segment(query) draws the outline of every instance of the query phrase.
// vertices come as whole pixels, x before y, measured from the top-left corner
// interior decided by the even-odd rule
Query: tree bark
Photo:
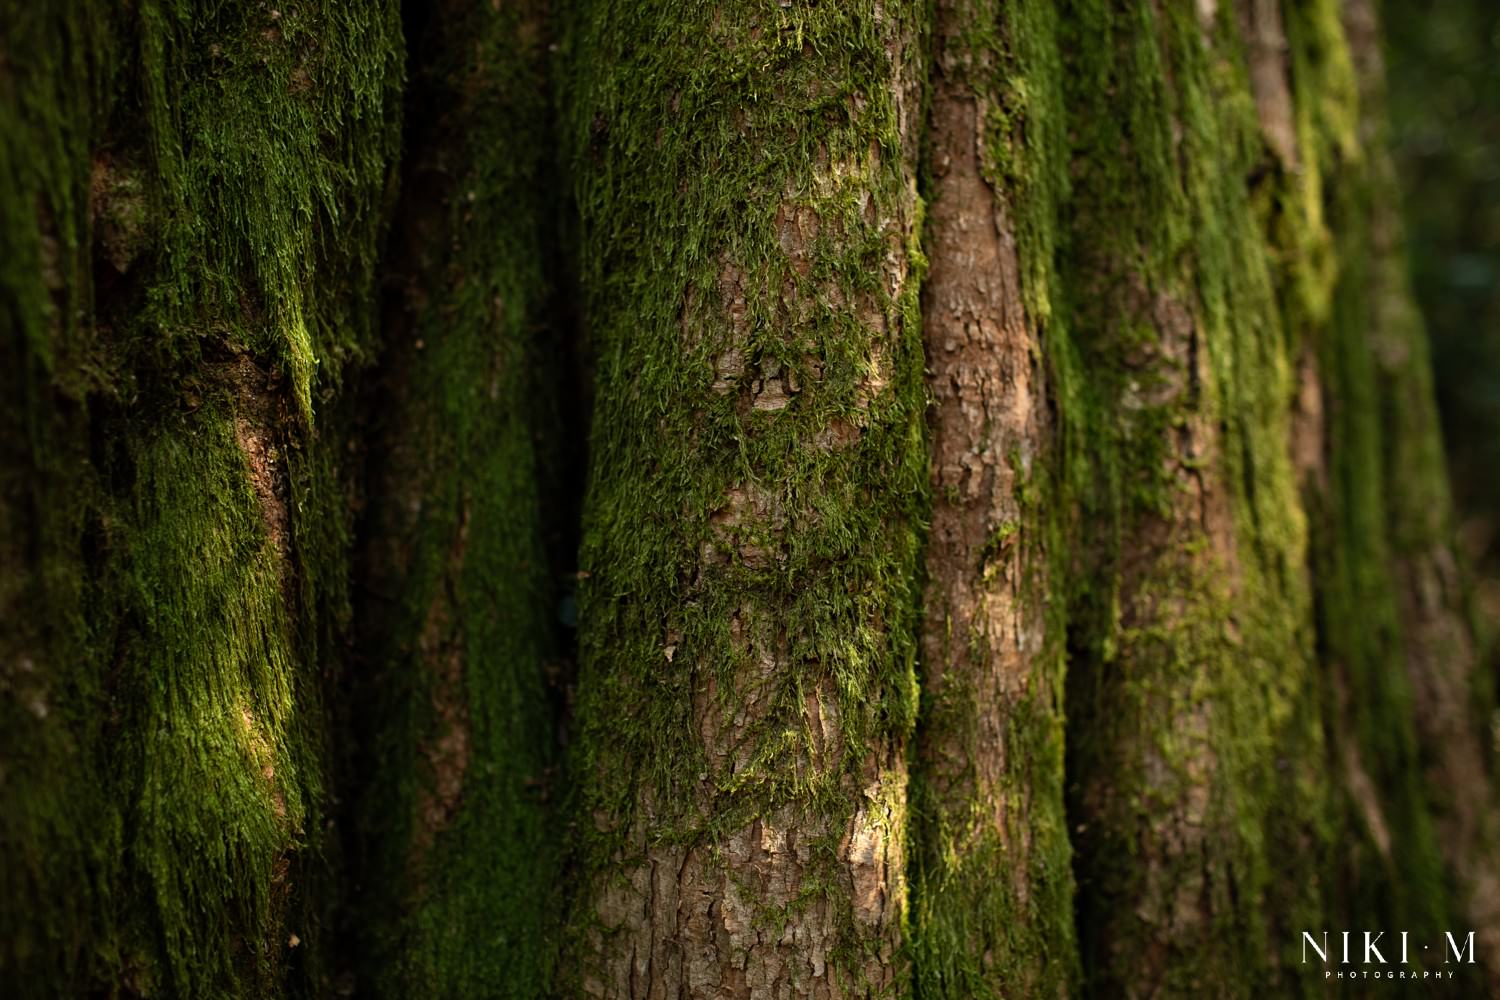
[[[551,147],[550,100],[545,83],[549,29],[544,2],[517,4],[445,4],[408,17],[407,154],[384,273],[389,293],[384,320],[385,351],[369,406],[368,512],[361,525],[360,663],[353,684],[360,755],[349,769],[360,790],[355,830],[363,846],[354,923],[359,992],[386,996],[537,997],[550,985],[556,951],[561,855],[551,802],[556,746],[547,680],[559,667],[556,585],[545,548],[543,449],[555,445],[554,382],[548,233],[555,207],[543,184]]]
[[[1043,337],[1052,302],[1050,223],[1058,208],[1053,180],[1063,139],[1055,14],[1050,3],[1000,4],[954,0],[936,5],[929,131],[930,184],[923,242],[930,264],[922,295],[928,383],[932,511],[927,539],[921,681],[923,703],[912,792],[917,842],[914,858],[914,971],[921,996],[1065,996],[1078,977],[1070,851],[1063,800],[1062,602],[1048,606],[1053,554],[1059,522],[1050,503],[1054,431],[1047,407]],[[1019,243],[1024,243],[1030,267],[1023,273]]]
[[[1067,16],[1074,145],[1069,290],[1073,303],[1071,335],[1080,355],[1066,385],[1092,474],[1080,477],[1085,524],[1069,669],[1068,730],[1085,969],[1100,995],[1148,996],[1252,989],[1237,970],[1261,967],[1260,987],[1290,975],[1299,925],[1317,920],[1318,728],[1305,526],[1287,446],[1294,386],[1262,236],[1247,184],[1260,155],[1242,39],[1227,8],[1146,3],[1122,5],[1076,4]]]
[[[568,115],[584,250],[582,277],[599,366],[583,549],[577,754],[584,897],[573,920],[572,958],[583,995],[613,997],[895,996],[906,989],[897,958],[905,912],[906,742],[914,714],[915,572],[922,471],[916,176],[921,100],[921,5],[860,3],[789,13],[775,3],[683,13],[676,4],[587,3],[578,10]]]
[[[4,5],[4,519],[4,825],[4,980],[26,995],[261,996],[321,988],[332,840],[327,833],[325,673],[335,665],[348,619],[349,486],[344,376],[374,345],[375,255],[399,123],[400,31],[394,4],[203,9],[148,1],[124,10],[102,4]]]
[[[650,998],[1322,995],[1326,965],[1303,961],[1302,935],[1378,929],[1432,948],[1474,930],[1478,962],[1412,961],[1475,992],[1500,988],[1500,840],[1489,691],[1453,527],[1423,331],[1405,280],[1373,0],[965,0],[687,5],[659,0],[466,4],[0,3],[0,896],[0,978],[24,997],[374,995]],[[594,384],[571,390],[574,340]],[[578,414],[591,408],[585,493]]]
[[[1371,0],[1344,0],[1341,19],[1350,44],[1360,105],[1358,135],[1365,153],[1356,182],[1346,193],[1355,223],[1347,231],[1366,256],[1349,269],[1346,322],[1363,329],[1373,359],[1373,388],[1380,401],[1379,425],[1387,445],[1379,473],[1385,497],[1392,577],[1402,641],[1398,656],[1404,664],[1424,790],[1447,877],[1452,917],[1474,930],[1495,990],[1500,990],[1500,812],[1492,770],[1493,744],[1487,733],[1494,695],[1480,665],[1471,591],[1458,555],[1448,472],[1443,454],[1426,337],[1410,288],[1396,179],[1387,144],[1384,71],[1376,6]]]

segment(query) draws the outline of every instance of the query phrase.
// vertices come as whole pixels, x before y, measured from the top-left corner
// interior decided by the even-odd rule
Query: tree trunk
[[[1450,922],[1474,928],[1485,961],[1500,983],[1500,824],[1491,761],[1495,748],[1488,732],[1494,694],[1480,666],[1469,584],[1462,576],[1425,336],[1411,293],[1400,221],[1399,193],[1386,144],[1384,74],[1374,0],[1345,0],[1342,19],[1351,46],[1360,103],[1359,140],[1366,153],[1361,171],[1345,193],[1352,223],[1345,231],[1352,245],[1342,255],[1350,259],[1345,321],[1364,332],[1373,359],[1372,389],[1379,402],[1378,424],[1387,442],[1379,472],[1385,499],[1391,573],[1402,640],[1397,655],[1404,663],[1424,794],[1447,875]]]
[[[1043,338],[1052,317],[1052,223],[1059,196],[1052,172],[1059,168],[1063,136],[1056,17],[1050,0],[1010,5],[946,0],[936,5],[929,133],[931,185],[923,241],[931,265],[922,295],[928,379],[932,510],[927,542],[922,647],[922,703],[912,797],[916,821],[914,965],[918,989],[923,997],[1066,996],[1078,976],[1070,850],[1063,796],[1063,602],[1048,603],[1049,583],[1066,578],[1066,564],[1052,565],[1060,523],[1052,512],[1050,478],[1055,427],[1047,406]]]
[[[1268,250],[1248,182],[1285,145],[1277,127],[1258,129],[1245,66],[1246,47],[1231,9],[1138,3],[1125,10],[1079,5],[1062,48],[1073,55],[1069,103],[1075,133],[1070,246],[1065,267],[1073,300],[1069,336],[1078,353],[1062,373],[1080,438],[1084,552],[1070,637],[1069,766],[1073,770],[1082,942],[1093,985],[1108,996],[1249,989],[1236,970],[1263,967],[1262,986],[1290,973],[1300,928],[1321,924],[1317,900],[1320,751],[1305,527],[1288,446],[1295,371],[1279,321]]]
[[[550,801],[555,745],[547,682],[558,661],[555,588],[544,545],[542,450],[552,444],[553,406],[547,261],[552,204],[542,186],[550,135],[549,98],[544,84],[548,31],[544,4],[446,4],[408,18],[407,153],[385,272],[390,294],[384,330],[387,343],[367,422],[370,454],[358,624],[361,662],[353,682],[360,753],[350,772],[360,787],[356,831],[363,844],[355,924],[360,991],[392,997],[536,997],[545,992],[554,964],[561,856]]]
[[[965,0],[687,5],[660,0],[462,4],[32,4],[0,0],[0,844],[0,977],[26,996],[996,997],[1321,995],[1341,955],[1308,963],[1302,935],[1409,931],[1412,968],[1453,973],[1472,991],[1500,991],[1500,844],[1488,689],[1453,529],[1424,337],[1405,279],[1373,0]],[[1446,963],[1435,951],[1471,929],[1478,962]],[[578,341],[593,384],[579,393],[568,359]]]
[[[399,123],[400,31],[394,4],[302,4],[293,11],[146,2],[126,10],[103,4],[5,5],[4,54],[4,516],[4,791],[4,981],[29,995],[261,996],[321,988],[330,849],[323,677],[337,663],[349,612],[346,376],[374,347],[375,257]]]
[[[576,774],[585,897],[574,916],[571,961],[583,995],[610,997],[877,996],[903,991],[897,958],[905,912],[906,739],[914,717],[915,576],[922,467],[916,172],[922,75],[920,5],[857,3],[788,15],[774,5],[681,12],[679,5],[587,3],[577,11],[567,101],[584,251],[581,271],[598,369],[583,547]]]

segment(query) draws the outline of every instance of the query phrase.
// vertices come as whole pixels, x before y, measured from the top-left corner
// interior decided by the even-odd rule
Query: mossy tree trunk
[[[328,885],[337,839],[330,834],[324,677],[338,665],[349,618],[350,489],[347,376],[375,346],[378,241],[399,140],[402,32],[394,3],[245,6],[146,0],[138,4],[4,4],[3,117],[4,404],[3,599],[4,916],[0,944],[6,987],[37,995],[255,996],[325,989]]]
[[[1394,654],[1403,671],[1422,780],[1422,802],[1431,816],[1453,922],[1474,928],[1485,963],[1500,970],[1500,817],[1494,792],[1494,682],[1484,669],[1479,647],[1483,638],[1456,545],[1454,515],[1434,396],[1427,341],[1410,287],[1397,184],[1387,147],[1384,70],[1375,0],[1345,0],[1342,21],[1350,46],[1359,101],[1358,136],[1363,155],[1354,182],[1344,187],[1344,257],[1352,259],[1344,274],[1340,321],[1349,329],[1363,331],[1373,364],[1369,376],[1379,412],[1371,415],[1386,445],[1378,465],[1400,642]]]
[[[1278,135],[1257,122],[1240,22],[1229,5],[1079,4],[1067,21],[1069,108],[1076,121],[1066,263],[1071,357],[1061,376],[1080,402],[1069,415],[1082,439],[1070,477],[1083,510],[1083,559],[1070,634],[1069,750],[1079,855],[1080,929],[1086,966],[1105,993],[1184,994],[1234,985],[1237,970],[1270,965],[1262,986],[1284,974],[1301,928],[1322,922],[1317,897],[1322,787],[1306,529],[1289,450],[1294,369],[1278,316],[1270,250],[1251,197]]]
[[[1049,406],[1043,335],[1051,323],[1059,187],[1054,181],[1065,134],[1052,2],[1006,4],[945,0],[935,10],[929,127],[929,204],[922,241],[930,263],[922,299],[929,401],[931,517],[926,546],[920,721],[912,796],[917,842],[914,860],[917,989],[921,996],[1061,995],[1075,985],[1079,969],[1073,914],[1073,880],[1063,792],[1063,601],[1048,601],[1049,586],[1067,580],[1068,567],[1050,558],[1062,552],[1050,480],[1058,427]]]
[[[1302,964],[1302,931],[1477,932],[1469,986],[1500,985],[1500,875],[1488,690],[1477,675],[1479,634],[1456,553],[1422,330],[1404,279],[1372,0],[965,0],[689,5],[665,0],[268,6],[146,0],[127,8],[5,3],[1,66],[0,616],[0,894],[0,972],[32,994],[738,997],[1176,996],[1322,993],[1324,966]],[[569,385],[575,308],[593,375],[585,495]],[[569,662],[571,510],[582,502],[575,680]]]
[[[366,508],[357,571],[357,664],[351,677],[355,754],[349,765],[360,854],[351,922],[360,992],[393,997],[536,997],[546,992],[556,951],[561,855],[551,802],[556,745],[548,686],[561,661],[556,587],[547,549],[548,449],[560,449],[554,382],[558,372],[548,279],[556,201],[544,182],[549,163],[551,111],[546,76],[550,27],[544,3],[440,3],[408,13],[407,122],[400,194],[386,258],[385,352],[370,390],[363,442],[369,449]]]
[[[906,741],[915,713],[916,563],[923,471],[917,172],[922,100],[922,4],[856,3],[790,10],[778,4],[702,5],[596,2],[575,11],[566,101],[583,247],[582,279],[598,373],[584,529],[576,753],[583,892],[570,933],[568,962],[582,996],[863,996],[904,990],[900,952],[905,917]]]

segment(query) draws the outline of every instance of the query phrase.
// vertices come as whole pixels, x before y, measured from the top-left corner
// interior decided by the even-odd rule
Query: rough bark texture
[[[262,996],[322,988],[327,858],[323,681],[347,619],[348,484],[340,431],[342,375],[373,343],[374,265],[383,194],[395,155],[400,34],[393,5],[302,4],[282,10],[150,1],[130,6],[3,4],[3,280],[4,598],[3,893],[0,963],[7,986],[26,995]]]
[[[23,996],[253,997],[331,995],[671,998],[1322,995],[1325,966],[1302,962],[1300,933],[1381,928],[1425,944],[1473,928],[1483,966],[1453,968],[1471,992],[1500,990],[1500,865],[1489,691],[1453,530],[1422,326],[1411,305],[1389,162],[1373,0],[853,0],[843,3],[584,0],[550,23],[544,2],[421,5],[320,0],[40,4],[0,0],[0,890],[0,980]],[[572,520],[557,317],[575,278],[597,378],[579,565],[577,715],[560,728],[571,599],[559,592],[557,523]],[[575,234],[576,276],[556,272]]]
[[[556,747],[546,681],[557,662],[556,591],[544,546],[542,452],[558,446],[546,262],[553,203],[542,184],[548,164],[551,108],[544,83],[549,33],[543,2],[524,4],[443,4],[407,18],[409,64],[402,191],[386,257],[385,352],[369,407],[369,512],[363,521],[358,616],[361,662],[352,680],[358,746],[366,748],[350,770],[359,790],[360,888],[350,919],[359,945],[353,964],[363,995],[536,998],[548,989],[557,947],[561,855],[550,805]]]
[[[921,123],[921,5],[864,3],[790,10],[775,2],[682,11],[678,5],[596,2],[579,9],[569,103],[590,319],[599,367],[583,551],[577,756],[585,897],[575,917],[572,955],[585,996],[852,997],[899,995],[905,988],[898,951],[905,909],[906,739],[914,713],[916,511],[923,485],[915,161]]]
[[[918,821],[914,879],[917,983],[922,996],[1061,995],[1076,976],[1070,859],[1063,805],[1061,631],[1048,635],[1048,516],[1039,502],[1052,469],[1039,315],[1047,315],[1046,275],[1028,274],[1030,301],[1024,296],[1013,204],[1031,200],[1030,212],[1056,211],[1045,186],[1026,175],[1046,170],[1050,123],[1037,113],[1055,93],[1025,93],[1057,86],[1051,22],[1043,4],[1012,5],[1008,23],[997,4],[955,1],[936,5],[929,131],[930,183],[923,243],[930,265],[922,296],[928,384],[932,510],[927,541],[922,643],[922,702],[912,801]]]
[[[1090,480],[1079,497],[1085,510],[1069,676],[1069,733],[1084,963],[1093,989],[1104,995],[1170,995],[1216,990],[1238,995],[1273,982],[1290,988],[1297,928],[1318,921],[1321,787],[1306,529],[1288,450],[1295,370],[1280,326],[1267,252],[1250,193],[1261,149],[1244,45],[1231,11],[1205,5],[1079,3],[1063,15],[1074,82],[1068,105],[1075,131],[1068,273],[1079,362],[1066,376],[1084,401],[1062,417],[1080,423]],[[1248,967],[1267,970],[1254,985],[1239,973]]]
[[[1283,51],[1295,104],[1297,171],[1270,164],[1260,177],[1256,203],[1275,253],[1278,293],[1288,335],[1300,355],[1292,451],[1309,520],[1325,736],[1324,769],[1331,783],[1326,823],[1334,850],[1325,866],[1325,922],[1337,926],[1357,921],[1409,929],[1414,939],[1431,937],[1452,923],[1415,751],[1409,695],[1399,660],[1398,625],[1388,566],[1389,546],[1380,476],[1390,432],[1382,429],[1371,374],[1371,345],[1354,313],[1368,246],[1361,233],[1364,208],[1356,207],[1363,166],[1356,126],[1362,111],[1337,2],[1325,1],[1284,10],[1287,47]]]

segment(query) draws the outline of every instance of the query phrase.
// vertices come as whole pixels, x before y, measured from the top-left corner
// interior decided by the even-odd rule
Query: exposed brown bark
[[[1251,87],[1264,140],[1286,170],[1296,170],[1299,164],[1293,102],[1288,72],[1289,49],[1279,0],[1236,0],[1234,8],[1247,49]]]
[[[926,349],[932,509],[927,544],[922,639],[923,723],[919,726],[917,756],[923,787],[922,920],[963,930],[955,953],[933,961],[954,961],[969,973],[935,970],[932,974],[954,997],[983,983],[1032,992],[1044,968],[1067,969],[1068,942],[1055,942],[1056,951],[1034,946],[1021,929],[1037,919],[1031,909],[1035,796],[1059,798],[1062,790],[1045,780],[1046,733],[1060,730],[1054,676],[1037,665],[1044,652],[1048,579],[1040,511],[1023,507],[1022,493],[1051,471],[1039,332],[1024,308],[1015,231],[1008,206],[983,173],[999,52],[970,42],[974,24],[994,11],[965,0],[945,0],[935,7],[933,75],[929,122],[931,188],[923,238],[930,265],[923,291],[923,332]],[[1032,704],[1031,718],[1017,719],[1023,701]]]
[[[926,557],[928,582],[924,600],[924,693],[938,703],[950,698],[964,702],[965,722],[923,743],[921,755],[948,805],[966,813],[973,802],[981,804],[980,824],[1008,841],[1006,808],[1024,809],[1024,802],[1004,802],[1006,708],[1027,692],[1033,660],[1044,642],[1041,597],[1046,588],[1045,569],[1025,557],[1036,543],[1024,522],[1019,493],[1045,441],[1035,334],[1024,316],[1014,236],[1005,208],[979,173],[985,110],[983,98],[944,72],[946,60],[966,58],[948,48],[968,26],[961,3],[945,2],[937,8],[937,75],[931,109],[933,187],[924,234],[931,264],[924,290],[924,322],[929,386],[933,509]],[[1017,845],[1016,869],[1025,871],[1024,845]]]
[[[587,0],[552,44],[551,2],[46,4],[0,3],[0,361],[0,890],[0,979],[28,995],[590,997],[600,1000],[964,1000],[984,996],[1195,996],[1322,988],[1286,955],[1299,932],[1379,912],[1467,922],[1500,987],[1500,822],[1468,593],[1452,530],[1420,324],[1411,309],[1382,127],[1376,0],[863,0],[686,5],[670,0]],[[547,558],[550,392],[553,195],[575,183],[581,278],[600,373],[575,623]],[[578,712],[564,781],[545,679],[557,670],[557,618],[580,629]],[[334,899],[352,900],[353,951],[327,943]],[[553,61],[571,161],[553,169]]]

